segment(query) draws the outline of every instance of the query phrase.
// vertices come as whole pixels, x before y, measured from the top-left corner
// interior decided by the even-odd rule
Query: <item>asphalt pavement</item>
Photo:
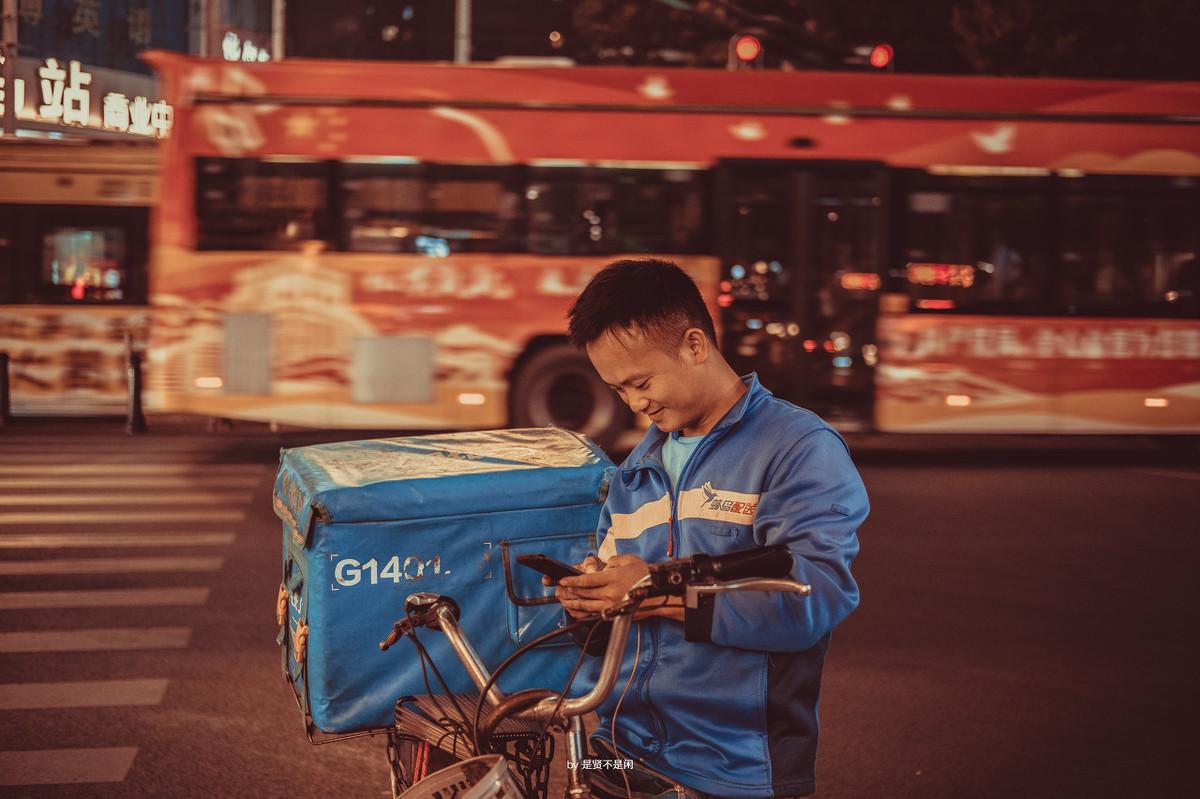
[[[1197,646],[1200,612],[1191,584],[1199,559],[1200,465],[1193,454],[1144,439],[906,438],[856,435],[849,438],[873,502],[855,569],[863,604],[835,634],[822,691],[819,797],[1172,797],[1200,795],[1189,761],[1195,745]],[[357,437],[355,432],[274,431],[251,424],[210,431],[197,420],[152,418],[149,435],[125,436],[118,420],[18,420],[0,431],[0,793],[7,796],[306,797],[390,795],[381,738],[312,746],[280,672],[274,609],[279,577],[280,530],[269,500],[278,447]]]

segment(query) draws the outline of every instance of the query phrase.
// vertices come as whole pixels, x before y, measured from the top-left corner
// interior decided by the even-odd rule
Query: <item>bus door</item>
[[[871,163],[729,160],[720,162],[716,170],[716,243],[722,262],[723,352],[739,374],[756,370],[764,384],[778,395],[810,408],[845,427],[865,426],[870,419],[877,348],[875,329],[886,248],[887,171],[880,165]]]

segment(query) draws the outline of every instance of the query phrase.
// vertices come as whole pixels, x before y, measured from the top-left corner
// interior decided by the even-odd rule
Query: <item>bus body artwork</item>
[[[565,340],[565,312],[574,294],[603,263],[618,257],[661,256],[681,260],[719,311],[723,350],[740,371],[756,370],[772,390],[830,417],[837,424],[896,432],[1200,432],[1193,344],[1198,326],[1197,225],[1200,214],[1200,88],[1195,84],[888,75],[293,61],[235,65],[155,52],[150,57],[177,112],[172,137],[164,143],[163,194],[154,216],[151,280],[153,327],[149,381],[152,407],[231,417],[330,426],[461,427],[558,423],[604,438],[629,422],[620,405]]]
[[[537,353],[556,352],[565,363],[559,389],[588,390],[586,364],[560,341],[567,307],[603,262],[594,258],[533,258],[515,255],[452,255],[434,260],[424,256],[300,252],[253,257],[201,252],[175,269],[164,263],[155,274],[175,292],[157,292],[152,385],[162,389],[160,409],[314,426],[394,428],[503,427],[508,420],[508,373],[531,342],[551,338]],[[689,272],[715,284],[715,260],[682,256],[676,258]],[[609,410],[586,412],[621,418],[615,403]],[[572,420],[578,426],[587,426],[586,416]],[[607,393],[593,399],[607,402]]]
[[[886,361],[878,366],[877,391],[886,399],[877,409],[879,428],[915,432],[986,432],[1002,429],[1013,433],[1126,432],[1161,433],[1195,432],[1200,415],[1200,324],[1182,321],[960,317],[953,319],[909,315],[883,318],[879,332]]]
[[[12,412],[17,415],[86,415],[123,413],[127,400],[125,356],[129,345],[145,346],[150,318],[145,299],[149,214],[157,192],[158,172],[156,146],[147,144],[16,141],[0,141],[0,351],[9,353]]]

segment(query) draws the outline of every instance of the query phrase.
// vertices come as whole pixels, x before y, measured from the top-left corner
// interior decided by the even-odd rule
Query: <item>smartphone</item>
[[[520,564],[550,577],[556,583],[563,578],[583,574],[579,569],[540,553],[536,554],[519,555],[517,559]]]

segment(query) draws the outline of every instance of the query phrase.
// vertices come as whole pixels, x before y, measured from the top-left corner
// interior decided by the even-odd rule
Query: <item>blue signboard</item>
[[[26,57],[74,60],[105,68],[150,74],[151,69],[136,57],[142,50],[152,48],[188,52],[189,24],[188,0],[18,0],[19,26],[18,30],[19,54]]]

